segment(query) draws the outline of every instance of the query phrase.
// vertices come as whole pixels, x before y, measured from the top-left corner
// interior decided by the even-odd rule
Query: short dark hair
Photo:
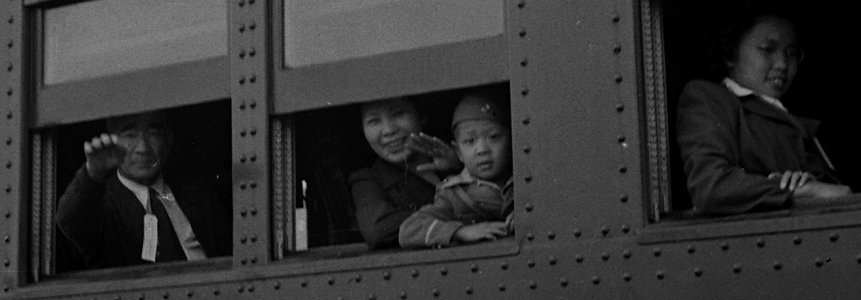
[[[768,10],[760,10],[754,8],[737,17],[728,17],[721,31],[718,32],[717,38],[712,40],[708,57],[710,64],[708,68],[706,76],[713,80],[719,81],[728,75],[729,71],[726,62],[731,61],[736,59],[738,47],[742,40],[750,31],[754,27],[758,24],[770,18],[785,20],[793,26],[799,48],[803,48],[801,35],[797,27],[796,17],[788,11],[776,9]]]
[[[122,127],[130,120],[133,120],[142,116],[148,115],[152,115],[163,123],[164,129],[167,129],[168,126],[167,121],[167,116],[166,112],[162,111],[150,111],[148,112],[144,112],[133,114],[119,116],[109,117],[106,121],[106,128],[108,132],[114,134],[121,132],[126,129]]]

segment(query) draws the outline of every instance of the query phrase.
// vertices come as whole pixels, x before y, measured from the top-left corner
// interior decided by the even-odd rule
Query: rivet
[[[525,125],[529,125],[531,121],[531,119],[529,118],[525,118],[522,120],[522,124]]]
[[[247,188],[247,184],[245,182],[241,182],[240,185],[240,189],[245,190]]]
[[[11,88],[8,88],[6,92],[7,96],[12,96],[14,92],[15,91]]]
[[[505,286],[507,285],[501,284],[498,285],[498,290],[501,291],[505,291],[507,287]]]
[[[534,239],[534,234],[530,232],[526,235],[528,241],[533,241]]]
[[[11,261],[8,259],[4,259],[3,264],[5,267],[9,267],[11,265]]]
[[[444,267],[440,269],[440,275],[443,276],[447,276],[448,272],[447,268]],[[473,264],[472,266],[473,270],[473,273],[477,272],[477,266]]]
[[[391,273],[387,271],[385,272],[383,272],[383,279],[386,280],[390,280],[391,278]]]
[[[256,264],[258,261],[257,257],[256,256],[252,256],[250,260],[250,261],[252,264]]]
[[[241,110],[245,110],[246,106],[246,104],[247,103],[243,102],[239,105],[239,109]]]
[[[616,14],[613,14],[611,18],[611,21],[614,23],[618,23],[620,20],[620,16]]]
[[[503,262],[500,267],[501,267],[502,270],[507,270],[509,266],[510,265],[506,262]]]
[[[247,157],[244,155],[242,155],[239,160],[240,160],[240,163],[245,163],[247,161]]]
[[[249,78],[249,83],[255,83],[256,81],[256,75],[251,75]]]
[[[615,82],[617,83],[621,83],[623,79],[624,78],[620,75],[616,75],[614,79]]]
[[[240,50],[239,54],[239,58],[243,59],[244,57],[245,59],[246,54],[245,50]]]
[[[524,206],[524,207],[527,213],[528,212],[532,212],[534,209],[534,205],[531,203],[526,203]]]
[[[577,238],[578,238],[582,236],[582,232],[581,231],[579,228],[575,228],[573,232],[576,239]]]
[[[14,65],[12,63],[8,63],[7,66],[7,70],[8,72],[12,72],[14,68]]]
[[[525,37],[527,34],[527,33],[525,29],[521,29],[518,34],[521,38]]]
[[[240,136],[245,137],[247,135],[247,131],[244,129],[240,131]]]
[[[240,24],[239,29],[238,27],[239,32],[244,32],[246,28],[245,25],[246,24]]]
[[[530,146],[526,146],[523,148],[523,152],[527,154],[529,154],[531,152],[532,148]]]
[[[829,238],[831,242],[837,242],[839,239],[839,234],[837,233],[832,233]]]
[[[688,245],[687,250],[688,253],[690,254],[694,254],[696,251],[696,246],[692,245]]]
[[[630,273],[626,272],[625,272],[622,274],[624,281],[628,282],[631,281],[632,278]]]
[[[254,30],[256,29],[256,23],[253,21],[252,21],[249,26],[249,30],[253,31]]]
[[[241,76],[238,80],[238,82],[240,85],[244,85],[246,80],[245,76]]]
[[[824,261],[820,257],[816,257],[815,260],[815,266],[818,267],[822,267],[824,265]]]
[[[663,280],[665,278],[665,274],[662,270],[658,270],[656,273],[656,276],[658,280]]]
[[[300,286],[304,288],[308,287],[309,283],[308,280],[303,280],[300,282]]]
[[[6,189],[5,187],[5,191],[8,195],[8,193],[11,193],[12,189],[13,188],[9,185],[7,185]]]
[[[609,253],[605,252],[603,252],[601,256],[602,260],[607,261],[611,258],[610,257]]]
[[[249,5],[251,5],[255,3],[255,0],[248,0]]]
[[[330,285],[334,285],[335,283],[335,279],[332,277],[328,277],[327,282]]]
[[[256,128],[252,128],[250,131],[250,133],[252,136],[256,135],[257,131],[257,129]]]
[[[618,104],[617,104],[615,108],[617,112],[623,112],[624,110],[624,104],[620,104],[622,103]]]
[[[742,268],[742,265],[740,264],[734,264],[733,267],[733,272],[736,273],[740,273]]]
[[[793,239],[793,243],[796,245],[800,245],[802,242],[802,238],[798,236],[795,236]]]
[[[249,159],[250,159],[251,162],[255,162],[257,160],[257,156],[255,155],[251,155]]]
[[[856,262],[860,264],[861,264],[861,254],[858,254],[856,257]],[[8,217],[8,213],[7,211],[7,215]]]
[[[244,7],[245,5],[245,0],[239,0],[238,3],[238,4],[240,7]]]
[[[250,210],[251,215],[254,216],[257,214],[258,210],[257,211],[256,207],[252,207]],[[252,187],[256,185],[256,183],[252,183]]]
[[[11,38],[9,41],[8,39],[7,46],[8,48],[12,48],[14,46],[14,42]]]
[[[245,287],[241,285],[237,288],[237,290],[239,293],[243,293],[245,291]]]
[[[625,251],[624,249],[622,256],[626,259],[630,259],[632,255],[632,252],[630,250],[626,249]]]
[[[247,265],[248,264],[248,260],[246,259],[241,259],[240,263],[243,265]]]
[[[273,284],[273,288],[276,290],[278,290],[282,287],[281,286],[280,282],[276,282]]]
[[[256,49],[253,47],[251,47],[248,53],[249,57],[254,57],[256,54]]]
[[[528,65],[528,59],[524,57],[520,62],[520,64],[523,68],[524,67]]]
[[[593,284],[598,285],[600,282],[600,278],[596,276],[593,276],[591,279]]]
[[[556,265],[557,263],[557,258],[554,256],[550,256],[548,260],[548,263],[551,265]]]
[[[533,179],[533,177],[531,176],[526,176],[524,179],[524,180],[526,183],[530,183]]]
[[[653,247],[653,254],[655,257],[659,257],[661,254],[661,249],[659,247],[655,247],[654,249]]]
[[[258,238],[257,235],[253,235],[252,237],[251,235],[250,241],[252,242],[256,242]]]
[[[762,238],[758,238],[756,242],[756,244],[759,248],[763,248],[765,246],[765,242]]]
[[[11,120],[13,117],[13,115],[11,111],[7,113],[6,117]],[[8,168],[11,165],[7,165]]]
[[[368,299],[371,300],[375,300],[377,299],[375,295],[373,294],[372,294],[368,296]]]
[[[194,294],[192,291],[188,291],[187,290],[186,295],[188,298],[192,298]]]
[[[465,291],[466,293],[471,295],[473,292],[473,288],[471,286],[467,286],[465,289]]]
[[[432,292],[433,297],[438,298],[440,295],[440,291],[437,289],[433,289]]]
[[[400,299],[407,299],[407,294],[405,292],[401,291],[399,297],[400,295]]]
[[[4,286],[3,288],[3,292],[6,293],[10,292],[10,288],[8,286]]]
[[[247,243],[247,237],[241,237],[240,239],[240,243],[244,244]]]
[[[10,235],[9,237],[8,235],[4,237],[4,242],[8,244],[12,241],[11,240]]]
[[[604,236],[608,235],[610,231],[608,227],[606,226],[602,226],[600,230],[601,234]]]
[[[726,251],[730,249],[730,247],[728,243],[729,242],[724,242],[722,243],[721,244],[721,249],[724,251]]]
[[[701,277],[703,272],[699,267],[695,267],[697,268],[694,268],[694,275],[697,277]]]
[[[584,256],[583,258],[582,254],[578,254],[576,255],[575,256],[575,261],[579,263],[582,263],[584,260]]]
[[[7,146],[12,144],[12,138],[7,138],[6,140],[6,144]]]
[[[620,135],[617,137],[617,141],[620,143],[624,143],[626,141],[626,137],[624,135]]]
[[[7,212],[6,211],[4,215],[7,219],[11,218],[11,213],[12,212],[8,211]]]
[[[536,264],[535,263],[533,260],[527,260],[527,265],[530,269],[531,268],[535,267]]]
[[[166,291],[163,295],[163,299],[168,299],[170,298],[170,294],[167,292]]]
[[[527,88],[523,88],[521,91],[521,95],[523,96],[527,96],[529,93],[529,89]]]
[[[419,275],[419,271],[414,269],[414,270],[411,271],[411,275],[413,278],[417,278]]]
[[[471,272],[473,273],[477,273],[479,270],[479,268],[477,264],[472,264],[470,267]]]
[[[533,290],[537,288],[537,283],[534,281],[529,281],[529,285],[530,289],[534,289]]]
[[[523,9],[525,6],[526,5],[525,0],[520,0],[517,5],[518,8]]]
[[[617,54],[621,52],[622,48],[621,50],[621,45],[617,44],[613,46],[613,52]]]
[[[245,209],[241,209],[240,211],[240,215],[243,217],[245,217],[247,214],[247,210]]]
[[[257,187],[257,183],[256,181],[252,181],[249,185],[251,188],[255,188]],[[252,212],[252,216],[254,214],[253,210]]]
[[[623,224],[621,227],[622,232],[626,234],[630,232],[630,226],[627,224]]]
[[[624,174],[625,173],[626,173],[628,169],[626,165],[621,165],[623,166],[620,166],[618,170],[619,172]]]
[[[357,275],[354,278],[354,280],[356,283],[360,283],[362,281],[362,277],[361,275]]]
[[[775,261],[773,264],[773,268],[777,271],[781,270],[783,266],[781,265],[783,264],[778,261]]]
[[[213,295],[218,296],[220,295],[220,291],[221,290],[217,289],[213,291]]]
[[[250,108],[252,109],[256,108],[257,104],[256,101],[252,100],[251,99]]]

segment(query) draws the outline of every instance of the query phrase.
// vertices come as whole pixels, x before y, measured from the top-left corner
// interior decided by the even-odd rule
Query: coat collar
[[[377,158],[373,165],[371,167],[372,172],[376,175],[383,189],[387,189],[405,180],[406,177],[411,176],[420,181],[432,185],[432,184],[404,167],[403,165],[397,165],[384,161],[383,159]]]

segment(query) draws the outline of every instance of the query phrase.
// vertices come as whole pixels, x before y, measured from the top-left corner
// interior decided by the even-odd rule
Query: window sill
[[[671,220],[649,225],[637,232],[636,241],[640,244],[647,244],[666,243],[743,236],[803,231],[807,230],[846,227],[861,225],[861,193],[840,198],[838,203],[826,206],[808,207],[713,218],[701,218],[681,220]]]

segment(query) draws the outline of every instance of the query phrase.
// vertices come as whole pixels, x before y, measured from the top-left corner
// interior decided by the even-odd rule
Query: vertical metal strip
[[[643,51],[644,87],[647,140],[647,146],[649,169],[649,219],[654,222],[659,221],[660,217],[660,212],[663,211],[663,201],[660,201],[661,197],[660,188],[660,178],[658,166],[660,164],[658,156],[657,127],[654,59],[652,17],[651,0],[643,0],[641,3],[641,20]]]
[[[295,140],[293,116],[287,116],[282,118],[283,120],[282,124],[283,148],[282,148],[284,160],[282,166],[285,173],[283,180],[285,184],[284,189],[285,204],[284,219],[285,230],[287,245],[286,251],[294,251],[296,248],[295,229],[295,216],[297,193],[296,187],[297,185],[295,173],[296,172],[295,163]]]
[[[55,233],[53,219],[57,202],[56,177],[56,130],[50,130],[42,133],[42,143],[43,147],[42,156],[42,202],[42,232],[41,236],[42,240],[41,256],[42,275],[50,275],[54,273],[55,242],[54,235]]]
[[[652,32],[654,73],[655,98],[657,130],[656,134],[658,147],[658,151],[657,155],[658,159],[659,187],[661,195],[659,199],[662,204],[662,212],[668,212],[672,211],[670,168],[669,147],[671,147],[668,140],[668,118],[666,86],[666,73],[664,56],[663,41],[662,11],[660,5],[655,5],[651,7],[652,15],[652,24],[653,28]]]
[[[41,240],[42,209],[41,205],[43,196],[42,183],[42,135],[37,133],[32,135],[31,140],[32,153],[31,170],[31,179],[32,183],[31,188],[31,218],[30,239],[31,243],[30,248],[30,268],[31,280],[38,283],[41,268],[40,263],[41,262],[39,249],[41,249]]]
[[[285,184],[286,186],[285,176],[283,134],[282,129],[284,125],[279,117],[272,120],[272,134],[273,180],[272,184],[273,195],[272,212],[273,220],[272,224],[273,228],[272,232],[273,238],[273,259],[283,259],[285,251],[285,240],[286,236],[285,229],[285,203],[287,200],[285,197]]]

